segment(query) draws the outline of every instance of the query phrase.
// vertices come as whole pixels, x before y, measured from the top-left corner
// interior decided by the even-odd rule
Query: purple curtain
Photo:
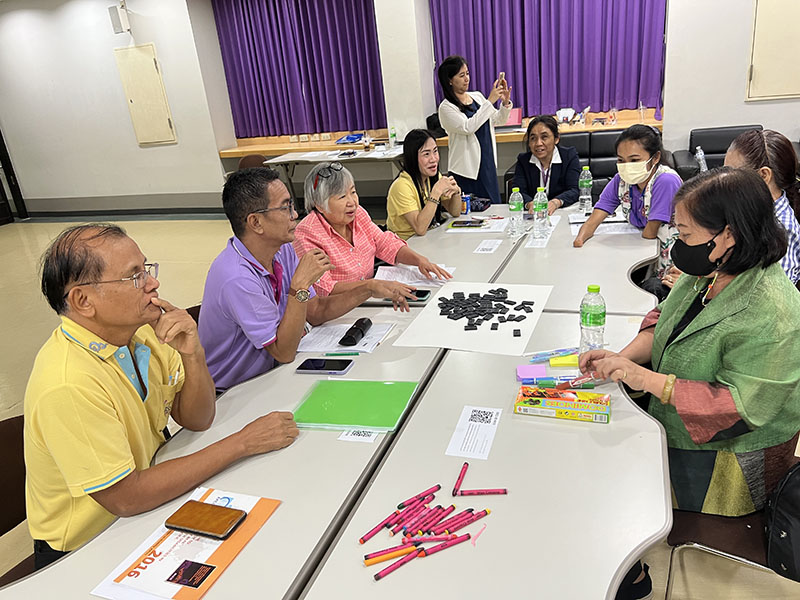
[[[212,0],[236,134],[238,138],[345,130],[359,130],[386,127],[386,117],[373,0]]]
[[[430,0],[435,58],[437,65],[447,56],[457,54],[464,56],[470,66],[471,88],[487,93],[499,71],[504,71],[512,89],[512,100],[526,115],[551,114],[563,106],[581,110],[590,104],[593,111],[605,111],[611,108],[637,108],[640,100],[646,107],[661,107],[666,0],[464,0],[457,2],[446,0]],[[437,82],[437,99],[441,102],[442,96]]]

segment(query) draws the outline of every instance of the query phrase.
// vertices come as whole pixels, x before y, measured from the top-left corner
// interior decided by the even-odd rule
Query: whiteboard
[[[171,143],[177,142],[175,130],[158,62],[156,56],[154,43],[113,49],[121,79],[136,138],[140,145]]]

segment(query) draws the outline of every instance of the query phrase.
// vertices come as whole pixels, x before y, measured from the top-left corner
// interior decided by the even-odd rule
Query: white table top
[[[449,352],[362,501],[305,596],[310,599],[408,598],[410,590],[422,590],[430,598],[519,598],[523,589],[527,596],[541,598],[613,598],[619,581],[647,547],[668,534],[672,519],[665,439],[661,425],[636,407],[613,383],[597,388],[612,393],[612,420],[606,425],[515,415],[512,407],[518,385],[514,368],[525,359],[454,351]],[[378,583],[373,580],[373,574],[390,563],[364,568],[362,554],[398,544],[382,532],[363,546],[356,541],[403,499],[438,482],[443,486],[434,503],[493,510],[489,516],[458,533],[477,533],[485,523],[486,527],[473,547],[469,541],[428,558],[418,558]],[[476,499],[452,498],[450,491],[465,459],[444,454],[464,404],[504,408],[488,461],[470,459],[464,488],[508,487],[509,496],[486,496]],[[574,344],[579,337],[575,315],[544,313],[537,327],[528,350],[542,350]],[[606,336],[612,348],[619,349],[636,334],[639,318],[609,315]]]
[[[280,598],[288,589],[364,471],[380,452],[386,436],[382,434],[374,444],[337,441],[341,432],[301,430],[300,436],[291,446],[279,451],[243,460],[203,483],[208,487],[279,499],[282,504],[203,598],[251,598],[255,589],[262,598]],[[89,598],[91,590],[173,512],[186,500],[183,496],[143,515],[120,519],[89,543],[58,562],[28,578],[0,591],[0,596],[45,598],[57,589],[59,598]],[[203,432],[181,431],[160,450],[154,462],[159,462],[194,452],[238,430],[256,418],[273,410],[294,410],[313,383],[323,376],[294,374],[295,367],[304,359],[322,354],[301,353],[294,362],[233,388],[219,398],[214,426]],[[375,322],[397,321],[397,325],[374,353],[355,356],[356,364],[343,378],[354,379],[418,381],[422,379],[439,351],[435,349],[396,348],[391,343],[415,315],[396,313],[390,308],[357,308],[336,322],[351,323],[361,316],[368,316]]]
[[[302,152],[291,152],[266,160],[264,164],[276,165],[280,164],[301,163],[311,163],[327,161],[343,162],[346,161],[356,162],[365,161],[375,161],[398,160],[403,153],[402,146],[397,146],[391,149],[387,147],[383,149],[373,148],[367,152],[362,149],[356,149],[353,156],[340,157],[339,154],[344,151],[354,150],[349,147],[344,147],[339,150],[308,151]]]
[[[648,240],[633,234],[606,234],[596,235],[587,241],[582,248],[574,248],[568,220],[569,209],[556,212],[562,217],[545,248],[524,248],[525,239],[497,279],[498,283],[526,283],[555,286],[544,310],[578,312],[581,300],[589,284],[599,284],[606,303],[607,314],[634,314],[643,315],[656,306],[656,297],[635,285],[628,275],[637,265],[654,259],[657,255],[657,240]]]

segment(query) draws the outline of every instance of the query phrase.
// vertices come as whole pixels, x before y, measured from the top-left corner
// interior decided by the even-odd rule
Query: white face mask
[[[647,163],[651,160],[649,159],[646,161],[642,161],[626,163],[617,163],[617,169],[621,179],[630,185],[636,185],[648,179],[656,165],[649,169],[648,170]]]

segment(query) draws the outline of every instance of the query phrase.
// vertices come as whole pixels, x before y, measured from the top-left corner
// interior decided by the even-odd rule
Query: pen
[[[357,356],[361,354],[358,352],[328,352],[330,353],[326,353],[323,355],[327,357],[334,356]]]
[[[591,372],[585,375],[580,376],[567,382],[559,383],[556,387],[556,389],[563,390],[574,388],[580,388],[584,385],[591,382],[596,381],[601,379],[596,372]]]
[[[542,388],[571,389],[595,389],[595,384],[591,382],[585,382],[577,384],[573,384],[569,381],[557,381],[553,379],[523,379],[521,382],[522,385],[533,385]]]

